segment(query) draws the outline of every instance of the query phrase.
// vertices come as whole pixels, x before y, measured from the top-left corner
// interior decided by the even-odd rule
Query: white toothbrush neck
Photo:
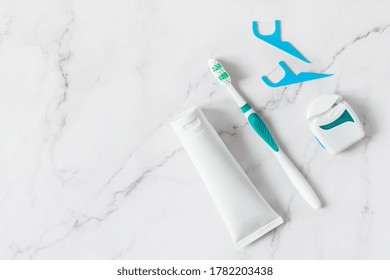
[[[242,97],[232,85],[233,84],[230,84],[226,86],[232,96],[240,108],[246,104],[247,104],[245,100]]]

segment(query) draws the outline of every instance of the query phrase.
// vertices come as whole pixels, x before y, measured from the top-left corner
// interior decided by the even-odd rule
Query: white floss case
[[[334,94],[319,96],[309,105],[307,113],[307,119],[311,130],[322,147],[331,154],[334,155],[344,150],[364,137],[365,134],[361,123],[358,117],[350,105],[345,101],[343,101],[341,96]]]
[[[206,186],[225,223],[236,246],[240,248],[249,244],[273,229],[283,223],[282,219],[270,206],[256,188],[232,155],[203,113],[198,107],[192,107],[181,114],[170,124],[183,144],[184,148]]]

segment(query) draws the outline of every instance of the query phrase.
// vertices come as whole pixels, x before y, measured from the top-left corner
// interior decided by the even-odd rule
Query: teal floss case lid
[[[346,149],[363,138],[365,134],[361,123],[357,115],[350,105],[339,95],[333,94],[329,94],[327,95],[323,95],[315,99],[309,106],[307,112],[307,118],[310,128],[318,142],[326,151],[333,155],[345,150]]]

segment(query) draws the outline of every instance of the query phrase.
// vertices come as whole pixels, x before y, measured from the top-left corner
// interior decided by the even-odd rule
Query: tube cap
[[[171,122],[171,126],[179,138],[180,140],[184,140],[196,134],[202,130],[211,127],[211,125],[208,121],[206,117],[200,108],[196,106],[192,106],[177,116],[176,119]]]

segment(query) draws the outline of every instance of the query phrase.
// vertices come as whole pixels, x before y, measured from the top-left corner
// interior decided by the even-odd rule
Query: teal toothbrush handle
[[[247,118],[249,123],[255,131],[268,145],[273,151],[278,152],[279,148],[276,142],[272,136],[268,128],[261,118],[259,116],[257,113],[251,113]]]
[[[311,206],[316,209],[318,209],[321,207],[321,203],[313,190],[307,181],[304,177],[295,166],[288,158],[280,149],[270,132],[268,128],[258,114],[254,112],[248,104],[246,104],[240,108],[244,114],[245,114],[249,123],[255,131],[267,144],[272,150],[276,158],[286,174],[295,187],[296,189],[307,202]]]

